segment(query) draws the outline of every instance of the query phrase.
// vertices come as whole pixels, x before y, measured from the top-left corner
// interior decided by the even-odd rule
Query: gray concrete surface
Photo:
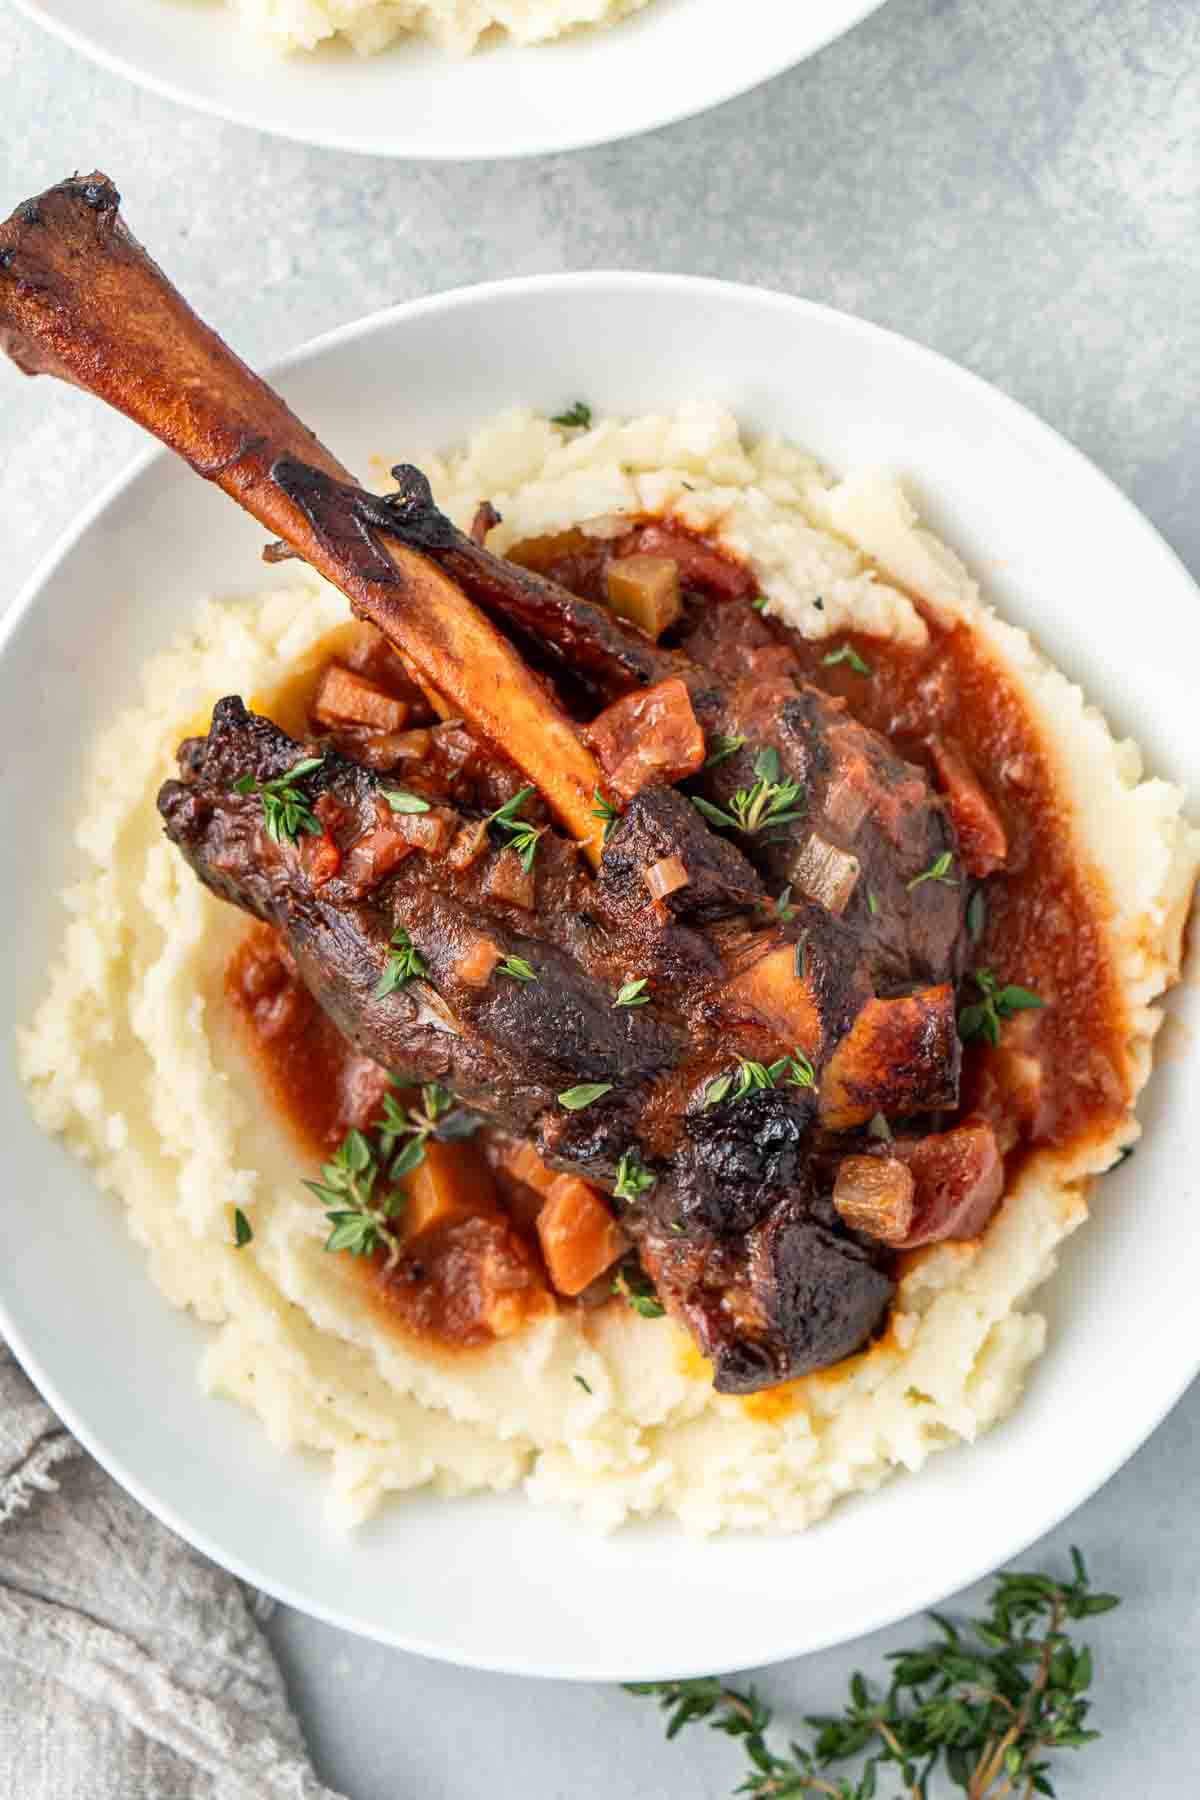
[[[760,282],[857,312],[934,345],[1032,406],[1110,472],[1200,575],[1200,510],[1190,497],[1200,474],[1200,9],[1193,0],[898,0],[799,70],[709,115],[643,139],[582,154],[488,167],[401,165],[305,150],[184,113],[97,70],[40,34],[0,0],[0,211],[72,169],[102,165],[119,181],[138,229],[196,303],[253,361],[386,302],[504,273],[616,266],[682,270]],[[608,1800],[729,1793],[741,1768],[726,1741],[699,1732],[668,1750],[648,1706],[616,1691],[531,1683],[446,1669],[368,1645],[282,1610],[271,1627],[323,1776],[356,1800],[469,1800],[485,1795]],[[1107,1735],[1062,1778],[1061,1794],[1105,1800],[1200,1793],[1200,1548],[1192,1510],[1200,1482],[1200,1395],[1193,1391],[1139,1457],[1033,1555],[1056,1563],[1078,1541],[1101,1578],[1127,1595],[1125,1610],[1096,1625],[1098,1715]],[[137,447],[134,431],[71,392],[0,375],[1,605],[81,503]],[[771,1672],[764,1684],[791,1716],[834,1700],[850,1667],[872,1665],[912,1627]]]

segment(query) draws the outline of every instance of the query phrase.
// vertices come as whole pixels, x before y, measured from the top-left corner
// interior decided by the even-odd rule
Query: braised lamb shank
[[[370,496],[193,315],[121,225],[112,184],[96,176],[61,184],[0,227],[0,338],[22,367],[70,378],[122,407],[217,483],[346,593],[355,612],[381,630],[449,718],[402,784],[322,744],[300,744],[231,696],[217,704],[208,734],[180,746],[180,775],[158,797],[167,833],[211,891],[280,930],[312,994],[358,1048],[405,1081],[440,1081],[480,1114],[608,1192],[662,1300],[712,1360],[718,1389],[746,1393],[830,1364],[867,1343],[887,1312],[897,1249],[979,1230],[998,1200],[1003,1168],[985,1128],[938,1129],[959,1095],[954,989],[962,971],[966,874],[952,820],[924,774],[803,676],[788,642],[753,610],[742,570],[708,581],[699,548],[687,612],[669,649],[552,578],[498,557],[442,517],[417,471],[400,466],[395,495]],[[296,782],[305,824],[293,834],[268,831],[261,789],[308,761]],[[421,974],[395,987],[381,981],[398,934],[419,953]],[[530,828],[523,858],[497,812]],[[533,979],[502,978],[513,958]],[[614,1004],[635,983],[636,1004]]]

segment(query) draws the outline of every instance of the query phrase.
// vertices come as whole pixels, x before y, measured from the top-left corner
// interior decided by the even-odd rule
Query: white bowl
[[[653,0],[646,10],[610,29],[576,33],[549,44],[522,49],[499,43],[466,59],[454,59],[418,40],[365,60],[341,46],[284,58],[240,28],[219,0],[125,0],[99,7],[95,0],[15,0],[21,10],[96,62],[179,103],[293,140],[368,154],[438,159],[499,158],[566,150],[631,136],[706,110],[755,86],[809,56],[881,5],[883,0]]]
[[[0,1326],[53,1406],[121,1483],[198,1548],[274,1595],[350,1630],[455,1662],[569,1678],[626,1679],[751,1666],[848,1639],[936,1601],[1011,1557],[1088,1496],[1144,1439],[1200,1365],[1200,1324],[1190,1252],[1200,1211],[1200,1160],[1195,1153],[1196,1038],[1177,1026],[1141,1109],[1149,1131],[1136,1156],[1096,1188],[1093,1220],[1067,1247],[1062,1270],[1042,1296],[1051,1313],[1050,1347],[1013,1419],[973,1448],[948,1451],[802,1536],[690,1539],[669,1525],[634,1527],[606,1539],[519,1498],[399,1499],[355,1535],[338,1536],[325,1521],[322,1469],[271,1447],[260,1426],[231,1403],[200,1396],[194,1372],[206,1332],[155,1292],[116,1206],[62,1148],[33,1129],[9,1061],[0,1084],[0,1141],[6,1146],[5,1253],[0,1260]],[[1149,525],[1081,455],[1010,400],[930,352],[851,317],[755,289],[659,276],[594,274],[499,283],[397,307],[323,338],[279,367],[284,394],[351,466],[453,441],[494,410],[521,401],[555,409],[581,395],[603,410],[638,411],[705,394],[731,405],[749,427],[782,430],[838,467],[882,460],[909,473],[928,519],[970,558],[1000,603],[1145,746],[1152,770],[1200,786],[1194,674],[1200,642],[1197,588]],[[63,926],[55,895],[72,873],[71,827],[81,759],[93,731],[133,694],[138,665],[180,631],[204,596],[263,584],[262,531],[163,453],[153,453],[101,495],[28,586],[4,624],[0,670],[0,881],[7,926],[0,949],[0,1019],[23,1021],[38,1000]],[[1198,1020],[1200,992],[1194,978],[1170,1002],[1176,1017]]]

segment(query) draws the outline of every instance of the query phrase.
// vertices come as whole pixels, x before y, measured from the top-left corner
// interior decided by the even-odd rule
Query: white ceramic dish
[[[576,33],[550,44],[522,50],[501,42],[464,60],[451,59],[426,43],[415,42],[366,60],[341,47],[284,58],[237,27],[219,0],[126,0],[98,7],[96,0],[14,0],[22,11],[94,61],[176,102],[280,136],[321,146],[378,155],[438,159],[498,158],[561,151],[632,136],[708,109],[799,63],[877,8],[883,0],[720,0],[653,0],[647,10],[609,30]]]
[[[114,1476],[187,1539],[268,1592],[356,1632],[450,1660],[546,1676],[628,1679],[750,1666],[850,1638],[937,1600],[1014,1555],[1097,1488],[1148,1434],[1200,1366],[1200,1336],[1190,1255],[1200,1197],[1193,1133],[1197,1042],[1177,1023],[1142,1109],[1148,1135],[1138,1155],[1096,1189],[1093,1221],[1072,1242],[1045,1300],[1052,1322],[1050,1347],[1016,1416],[973,1449],[950,1451],[802,1537],[689,1540],[669,1526],[633,1528],[605,1540],[518,1498],[400,1499],[354,1536],[337,1536],[324,1517],[322,1471],[277,1449],[234,1404],[201,1397],[194,1376],[204,1331],[154,1291],[117,1210],[62,1148],[33,1129],[7,1056],[0,1085],[0,1139],[6,1152],[6,1250],[0,1262],[0,1326],[50,1401]],[[1194,680],[1200,633],[1197,588],[1148,524],[1090,464],[1017,405],[928,351],[857,320],[778,295],[683,278],[599,274],[494,284],[399,307],[325,337],[279,367],[285,395],[352,466],[452,441],[499,407],[521,401],[555,408],[583,394],[600,409],[642,410],[703,393],[731,404],[751,427],[780,429],[839,467],[879,460],[909,472],[928,518],[972,560],[1009,616],[1034,628],[1050,653],[1143,744],[1154,769],[1200,787]],[[0,882],[7,928],[0,944],[0,1016],[7,1029],[34,1007],[63,924],[54,897],[72,872],[72,806],[80,760],[93,730],[130,696],[139,664],[181,629],[205,594],[251,590],[273,578],[258,558],[264,534],[164,453],[152,453],[93,502],[5,619],[0,672]],[[1195,972],[1170,1003],[1178,1020],[1200,1016]]]

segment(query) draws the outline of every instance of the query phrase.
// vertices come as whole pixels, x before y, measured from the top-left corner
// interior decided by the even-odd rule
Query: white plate
[[[400,1499],[354,1536],[337,1536],[323,1514],[323,1473],[314,1462],[273,1449],[258,1425],[231,1403],[201,1397],[194,1376],[205,1333],[155,1292],[118,1211],[63,1149],[33,1129],[9,1062],[0,1085],[0,1141],[6,1146],[5,1251],[0,1261],[0,1324],[47,1397],[116,1478],[202,1551],[273,1594],[351,1630],[455,1662],[574,1678],[637,1678],[751,1666],[850,1638],[936,1601],[1012,1556],[1088,1496],[1144,1439],[1200,1365],[1192,1249],[1200,1207],[1200,1160],[1195,1153],[1196,1038],[1177,1025],[1142,1109],[1150,1131],[1135,1157],[1096,1189],[1093,1221],[1067,1247],[1062,1270],[1044,1296],[1053,1320],[1048,1352],[1014,1418],[974,1448],[947,1452],[801,1537],[690,1540],[670,1526],[644,1526],[604,1539],[518,1498]],[[1152,769],[1200,786],[1195,690],[1200,614],[1196,587],[1150,526],[1092,466],[1020,407],[930,352],[855,319],[778,295],[684,278],[597,274],[502,283],[398,307],[322,339],[281,366],[285,395],[353,467],[452,441],[499,407],[523,401],[555,409],[581,395],[603,410],[638,411],[705,394],[732,405],[749,427],[782,430],[838,467],[883,460],[910,473],[928,519],[969,557],[1009,616],[1035,629],[1049,652],[1146,747]],[[100,497],[32,581],[5,623],[0,670],[0,881],[6,928],[0,948],[0,1020],[24,1020],[38,999],[64,923],[53,898],[74,867],[70,836],[80,760],[92,731],[133,694],[137,666],[180,631],[206,594],[250,590],[273,578],[259,561],[263,532],[163,453],[155,453]],[[1171,1002],[1179,1018],[1200,1013],[1195,977]]]
[[[628,137],[698,113],[750,89],[809,56],[881,5],[883,0],[653,0],[646,10],[610,29],[577,33],[549,44],[522,49],[501,42],[466,59],[452,59],[425,42],[413,41],[366,60],[339,46],[285,58],[256,40],[215,0],[15,0],[24,12],[96,62],[177,102],[290,139],[368,154],[438,159],[498,158],[561,151]]]

